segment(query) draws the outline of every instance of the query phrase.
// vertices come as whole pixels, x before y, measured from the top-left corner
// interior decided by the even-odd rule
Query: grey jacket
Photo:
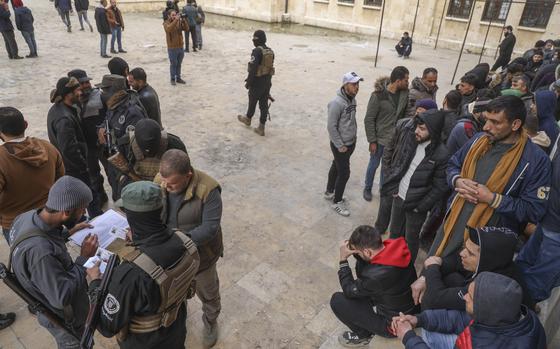
[[[410,117],[414,116],[416,111],[415,104],[418,100],[427,99],[431,99],[436,102],[436,94],[439,86],[435,86],[431,91],[427,86],[425,86],[420,77],[417,77],[412,80],[409,91],[408,102],[408,107],[407,111],[406,116]]]
[[[369,143],[378,143],[385,146],[390,142],[395,130],[397,120],[405,117],[408,104],[408,90],[397,92],[398,96],[398,103],[395,105],[392,98],[387,90],[387,86],[389,83],[389,77],[382,77],[375,82],[375,89],[370,98],[364,120],[366,135]]]
[[[329,138],[336,148],[340,148],[343,146],[349,146],[355,144],[357,137],[357,124],[355,116],[356,112],[356,99],[352,97],[352,101],[343,91],[341,87],[337,92],[337,96],[328,104],[328,120],[327,127],[329,135]]]
[[[10,233],[10,243],[14,241],[19,235],[31,229],[39,228],[49,236],[49,240],[43,237],[32,237],[20,243],[15,249],[12,259],[12,267],[18,280],[27,291],[39,300],[62,318],[64,318],[63,308],[70,306],[73,313],[72,326],[80,333],[85,323],[89,308],[88,289],[85,269],[82,265],[86,262],[86,258],[79,256],[74,263],[69,254],[65,243],[69,232],[63,227],[51,228],[38,216],[39,210],[31,210],[17,217],[12,226]]]

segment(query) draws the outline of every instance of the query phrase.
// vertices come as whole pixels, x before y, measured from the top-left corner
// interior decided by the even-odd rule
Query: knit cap
[[[426,110],[437,109],[437,105],[436,102],[431,99],[420,99],[415,102],[415,108],[422,108]]]
[[[80,180],[74,177],[66,175],[60,178],[54,183],[49,192],[48,199],[46,205],[49,209],[60,211],[68,211],[81,208],[86,208],[93,199],[91,190],[87,185]]]

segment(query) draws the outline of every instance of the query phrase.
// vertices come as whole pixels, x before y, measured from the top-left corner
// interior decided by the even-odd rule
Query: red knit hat
[[[23,3],[22,0],[12,0],[12,3],[15,9],[16,8],[23,7]]]

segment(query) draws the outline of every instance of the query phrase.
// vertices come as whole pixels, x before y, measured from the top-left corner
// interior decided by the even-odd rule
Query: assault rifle
[[[268,101],[269,99],[270,103],[268,103],[268,120],[271,121],[270,111],[269,113],[269,111],[271,106],[274,101],[275,103],[275,98],[273,98],[269,93],[268,97]]]
[[[115,268],[119,263],[118,255],[112,254],[109,259],[99,287],[94,290],[90,295],[90,306],[85,325],[85,328],[80,343],[80,349],[89,349],[93,348],[94,341],[93,343],[94,334],[98,325],[101,312],[106,296],[107,296],[109,283]]]
[[[78,339],[73,330],[64,323],[66,322],[62,319],[50,309],[43,304],[28,292],[20,283],[12,272],[2,263],[0,263],[0,277],[3,281],[12,291],[29,305],[30,310],[41,314],[49,320],[49,322],[62,329],[77,340]]]
[[[129,168],[129,163],[123,154],[119,150],[115,141],[114,131],[110,129],[109,121],[106,119],[104,124],[105,128],[105,143],[107,156],[107,160],[118,170],[122,173],[127,176],[134,181],[138,181],[142,180],[133,170]]]

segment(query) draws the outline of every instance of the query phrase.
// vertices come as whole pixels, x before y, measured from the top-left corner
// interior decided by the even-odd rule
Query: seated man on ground
[[[536,314],[521,303],[522,291],[518,283],[514,280],[502,275],[489,272],[483,272],[477,276],[469,286],[468,293],[464,295],[466,306],[466,312],[454,310],[426,310],[416,316],[402,314],[394,318],[392,327],[407,349],[450,348],[469,348],[473,349],[492,348],[525,349],[546,349],[546,336],[543,328]],[[417,336],[412,328],[423,327],[422,337]]]
[[[521,285],[523,292],[523,304],[533,310],[534,303],[529,293],[518,268],[513,261],[513,258],[518,241],[517,235],[512,231],[506,228],[488,227],[482,227],[477,229],[469,228],[469,237],[460,253],[450,255],[443,258],[432,256],[425,261],[425,269],[419,279],[411,285],[415,304],[421,303],[423,310],[430,309],[446,309],[465,310],[465,302],[462,296],[467,292],[468,286],[476,276],[482,272],[488,271],[507,276],[515,280]]]
[[[408,32],[404,32],[403,35],[400,40],[395,47],[399,57],[401,57],[408,58],[411,53],[412,47],[412,38],[410,37]]]
[[[404,238],[382,240],[380,232],[373,227],[364,225],[355,229],[349,240],[343,241],[340,247],[340,268],[338,272],[340,282],[343,292],[334,293],[330,303],[334,314],[352,331],[346,331],[337,338],[344,347],[367,347],[374,335],[390,338],[395,336],[390,333],[391,318],[401,313],[409,314],[415,312],[416,308],[413,302],[410,285],[416,277],[416,273],[411,261],[411,256]],[[356,260],[356,270],[357,280],[353,276],[352,271],[347,260],[353,254]]]

